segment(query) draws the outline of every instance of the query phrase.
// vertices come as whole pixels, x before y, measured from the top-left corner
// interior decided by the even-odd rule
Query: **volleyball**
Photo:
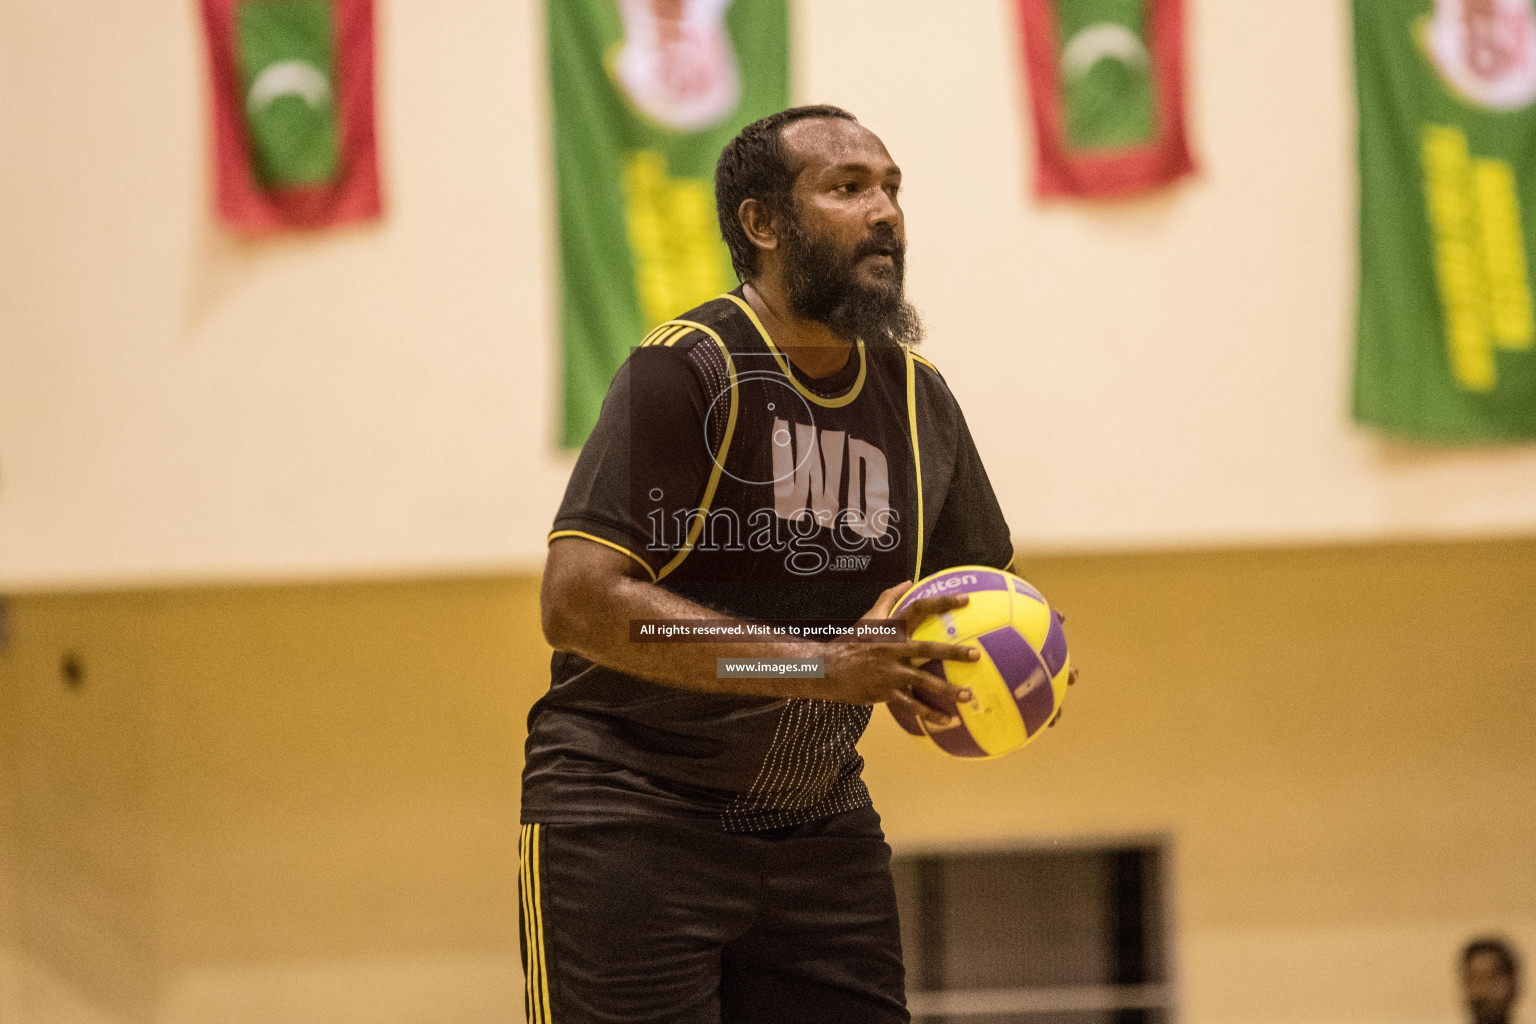
[[[1042,732],[1061,707],[1071,667],[1062,624],[1038,590],[1015,575],[985,566],[960,566],[920,579],[896,604],[894,616],[919,599],[943,595],[969,595],[968,604],[923,621],[910,638],[976,647],[983,653],[977,662],[933,660],[920,667],[971,691],[972,699],[965,704],[936,707],[952,716],[954,725],[935,729],[908,712],[888,704],[896,720],[908,733],[926,738],[950,756],[973,759],[994,758],[1024,746]]]

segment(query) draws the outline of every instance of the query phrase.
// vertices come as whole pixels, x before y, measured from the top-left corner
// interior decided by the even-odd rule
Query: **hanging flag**
[[[1354,405],[1356,420],[1404,436],[1444,442],[1536,439],[1536,354],[1530,267],[1536,206],[1536,4],[1528,0],[1356,0],[1354,6],[1361,196],[1360,243],[1361,262]]]
[[[378,216],[380,203],[374,124],[373,0],[202,0],[213,108],[217,208],[222,219],[232,227],[251,233],[316,227]]]
[[[560,230],[564,374],[563,443],[579,447],[590,431],[612,375],[649,328],[735,286],[735,279],[718,227],[712,177],[720,150],[746,124],[788,106],[787,0],[549,0],[547,7]]]
[[[1040,196],[1117,197],[1154,189],[1194,170],[1184,126],[1182,0],[1018,0],[1025,64],[1035,122],[1037,153],[1036,189]]]

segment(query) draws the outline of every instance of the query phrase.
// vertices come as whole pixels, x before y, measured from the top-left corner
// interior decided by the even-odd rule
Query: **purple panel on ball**
[[[954,701],[945,697],[931,699],[925,696],[917,698],[923,703],[942,713],[952,717],[954,725],[940,728],[923,722],[922,727],[936,744],[947,753],[957,757],[987,757],[986,751],[978,745],[968,731],[959,715],[959,710]],[[943,673],[942,662],[929,662],[922,667],[939,675]]]
[[[1013,695],[1023,720],[1027,735],[1032,736],[1048,722],[1054,711],[1054,695],[1044,666],[1039,656],[1023,637],[1010,626],[980,636],[979,641]]]
[[[925,728],[934,742],[943,750],[953,756],[967,758],[979,758],[988,757],[987,752],[978,745],[957,715],[955,725],[943,728],[937,728],[925,724]]]
[[[1034,587],[1020,579],[1016,578],[1014,585],[1016,592],[1034,599],[1042,603],[1046,603],[1044,597]]]
[[[947,675],[944,668],[944,662],[940,659],[933,659],[919,666],[920,669],[938,677],[938,678],[947,680]]]
[[[1067,646],[1062,625],[1053,610],[1047,636],[1040,653],[1050,675],[1054,679],[1067,661]]]
[[[977,639],[991,659],[1006,685],[1012,690],[1027,680],[1040,664],[1040,659],[1028,642],[1017,630],[1009,626],[984,634]]]
[[[901,600],[896,607],[897,613],[919,599],[944,595],[957,595],[985,591],[1003,591],[1008,589],[1005,578],[1001,572],[979,570],[954,570],[942,574],[928,581]]]

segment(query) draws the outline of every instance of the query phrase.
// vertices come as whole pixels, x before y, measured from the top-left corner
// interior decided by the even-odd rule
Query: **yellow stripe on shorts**
[[[521,826],[519,849],[520,873],[520,888],[525,945],[524,967],[525,981],[525,1015],[529,1024],[552,1024],[549,1000],[540,893],[540,824]]]

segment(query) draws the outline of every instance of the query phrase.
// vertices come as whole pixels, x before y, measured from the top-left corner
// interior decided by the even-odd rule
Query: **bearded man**
[[[1510,1024],[1513,1008],[1520,994],[1520,964],[1513,945],[1504,939],[1496,936],[1484,936],[1472,940],[1463,948],[1460,960],[1462,991],[1471,1024]]]
[[[854,750],[875,703],[889,703],[941,729],[969,693],[917,665],[979,657],[966,646],[805,638],[810,624],[886,618],[912,579],[959,564],[1010,565],[1011,537],[956,402],[933,366],[912,352],[922,327],[903,290],[905,227],[898,198],[902,174],[878,138],[841,108],[791,108],[750,125],[722,151],[715,179],[719,222],[742,286],[656,328],[617,373],[553,525],[542,590],[543,632],[554,649],[551,690],[530,711],[522,810],[523,942],[529,1021],[576,1022],[907,1022],[890,856]],[[952,595],[918,602],[903,614],[908,627],[966,602]],[[661,643],[669,631],[646,622],[667,619],[710,643]],[[747,659],[755,675],[733,672],[725,659]]]

